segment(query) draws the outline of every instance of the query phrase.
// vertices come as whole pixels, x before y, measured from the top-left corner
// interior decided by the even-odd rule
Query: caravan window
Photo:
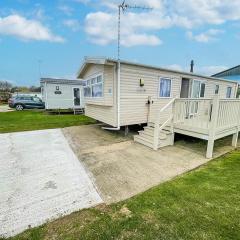
[[[84,88],[84,96],[87,97],[92,98],[103,97],[103,76],[101,75],[99,75],[86,81],[86,86]]]
[[[233,87],[227,87],[226,98],[231,98],[232,88]]]
[[[171,96],[171,79],[167,78],[160,78],[159,85],[159,97],[164,98],[170,98]]]
[[[204,98],[205,94],[205,90],[206,86],[205,82],[199,81],[200,80],[195,80],[193,81],[192,92],[192,98]]]
[[[85,86],[87,87],[84,87],[84,96],[87,97],[91,97],[91,88],[89,86]]]

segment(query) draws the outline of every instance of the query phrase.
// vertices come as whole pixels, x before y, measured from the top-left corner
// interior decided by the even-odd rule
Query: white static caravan
[[[40,83],[41,84],[42,98],[43,102],[45,102],[45,108],[48,110],[74,109],[83,109],[84,107],[83,85],[83,81],[79,80],[56,79],[50,78],[41,78]]]
[[[86,58],[77,76],[87,82],[84,88],[85,100],[85,111],[86,115],[98,120],[111,126],[113,130],[117,130],[122,126],[147,123],[147,127],[136,136],[135,140],[143,144],[156,149],[160,147],[172,144],[174,139],[174,133],[179,133],[207,140],[209,140],[210,147],[208,153],[208,157],[210,156],[212,141],[224,136],[236,133],[237,118],[230,125],[226,122],[233,113],[239,101],[236,97],[238,82],[223,79],[204,76],[187,72],[183,72],[156,67],[137,63],[104,58]],[[224,119],[218,119],[214,126],[212,126],[214,118],[213,113]],[[214,99],[218,99],[216,107],[214,104]],[[231,125],[234,129],[227,128]],[[224,111],[220,113],[217,111]]]

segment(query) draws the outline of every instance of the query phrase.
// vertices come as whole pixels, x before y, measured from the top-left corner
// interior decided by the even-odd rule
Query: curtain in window
[[[171,81],[172,80],[168,79],[161,78],[160,81],[160,88],[159,97],[170,97],[171,93]]]
[[[193,81],[193,87],[192,94],[192,98],[199,98],[200,88],[200,83],[201,85],[200,81]]]

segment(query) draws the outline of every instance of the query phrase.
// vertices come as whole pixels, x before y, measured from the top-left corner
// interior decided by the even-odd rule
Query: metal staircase
[[[165,122],[161,124],[160,121],[160,116],[162,112],[171,107],[172,107],[172,111],[173,112],[173,105],[176,99],[172,99],[167,105],[157,112],[156,120],[155,123],[151,122],[149,122],[147,126],[141,131],[139,131],[139,135],[135,135],[134,137],[134,141],[135,141],[151,148],[155,150],[166,146],[173,145],[174,143],[173,119],[173,113],[172,113],[171,113],[169,117]]]

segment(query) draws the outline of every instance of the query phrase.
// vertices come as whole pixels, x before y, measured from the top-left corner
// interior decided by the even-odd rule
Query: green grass
[[[96,121],[83,115],[72,115],[68,114],[56,115],[50,115],[43,111],[23,111],[19,112],[15,111],[14,112],[0,113],[0,133],[14,132],[23,131],[36,130],[45,129],[60,128],[94,123]]]
[[[240,239],[240,151],[235,151],[231,153],[212,161],[206,165],[200,168],[169,181],[128,200],[108,206],[103,205],[99,207],[92,209],[80,211],[52,222],[46,224],[40,227],[29,230],[11,239],[14,240],[31,240],[48,239],[69,240],[82,239],[86,240],[126,239],[164,239],[168,240],[175,239],[191,239],[195,240],[208,239],[212,240],[231,239]]]

